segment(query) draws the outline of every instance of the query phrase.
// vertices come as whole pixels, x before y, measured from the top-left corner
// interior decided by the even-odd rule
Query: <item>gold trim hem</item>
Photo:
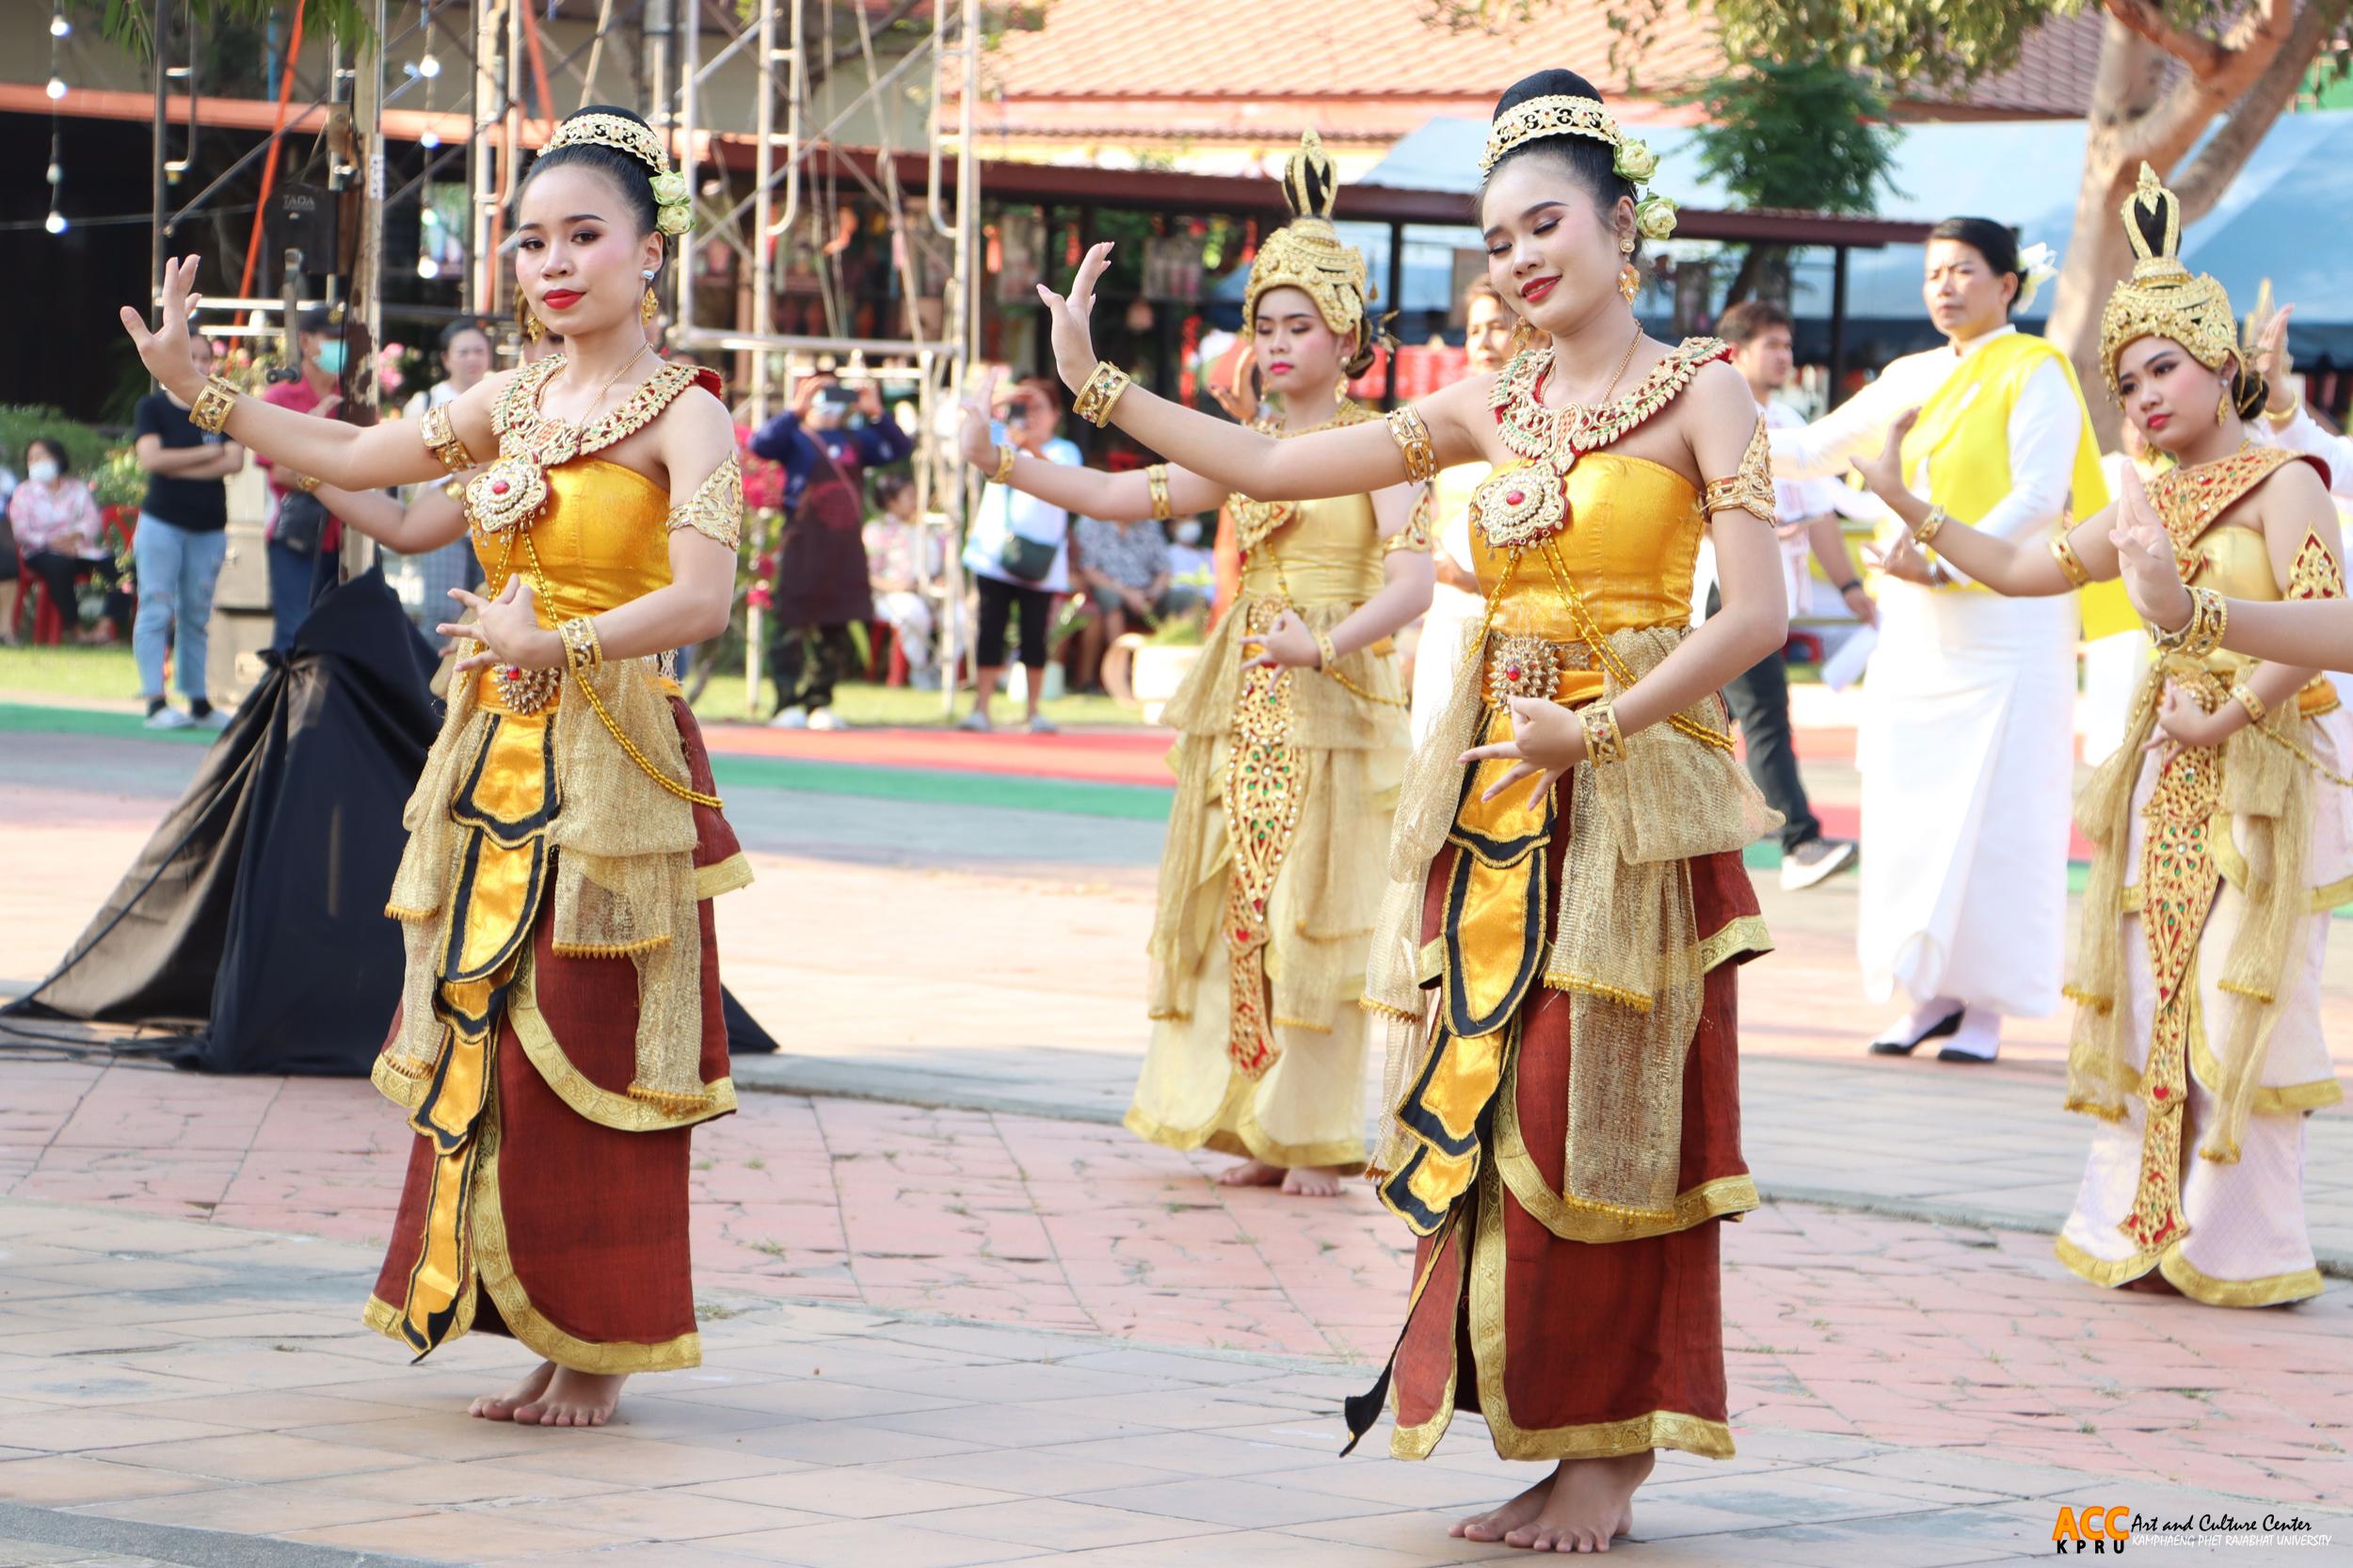
[[[1734,958],[1758,956],[1774,951],[1774,943],[1766,921],[1760,914],[1737,917],[1699,944],[1702,973],[1705,973]]]
[[[1351,1177],[1363,1174],[1369,1159],[1364,1139],[1344,1139],[1306,1144],[1285,1144],[1269,1137],[1245,1107],[1229,1126],[1227,1112],[1234,1108],[1230,1094],[1227,1104],[1209,1125],[1190,1130],[1170,1127],[1132,1105],[1122,1121],[1127,1129],[1146,1141],[1182,1152],[1205,1148],[1286,1169],[1326,1168]],[[1241,1080],[1245,1088],[1256,1088],[1250,1080]]]
[[[641,1093],[615,1093],[595,1083],[573,1064],[536,1004],[536,966],[526,963],[520,967],[506,1003],[507,1016],[528,1060],[549,1088],[573,1112],[593,1124],[626,1132],[658,1131],[686,1127],[735,1111],[739,1105],[730,1076],[707,1082],[700,1098],[664,1103],[643,1097]]]
[[[709,900],[748,886],[756,879],[746,856],[739,852],[722,860],[696,868],[695,872],[695,897],[697,902]]]
[[[2217,1307],[2260,1307],[2310,1300],[2323,1294],[2325,1284],[2315,1267],[2247,1281],[2227,1281],[2206,1274],[2187,1261],[2179,1240],[2153,1254],[2144,1253],[2118,1260],[2100,1259],[2061,1235],[2055,1238],[2054,1254],[2068,1270],[2093,1286],[2115,1289],[2156,1272],[2186,1298]]]

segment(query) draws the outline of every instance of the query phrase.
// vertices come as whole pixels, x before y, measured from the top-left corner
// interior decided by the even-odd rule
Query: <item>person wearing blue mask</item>
[[[315,500],[316,480],[280,464],[273,466],[257,453],[255,458],[266,471],[272,501],[266,531],[268,570],[274,623],[272,648],[289,648],[316,594],[333,581],[330,561],[341,541],[341,523]],[[264,402],[331,419],[339,411],[345,346],[341,334],[341,310],[318,307],[297,317],[298,378],[272,383],[260,394]]]

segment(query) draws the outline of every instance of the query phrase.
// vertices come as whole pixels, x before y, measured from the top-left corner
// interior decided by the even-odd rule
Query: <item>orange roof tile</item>
[[[982,122],[989,134],[1142,139],[1290,136],[1311,122],[1349,139],[1403,136],[1435,114],[1485,115],[1504,86],[1545,63],[1577,69],[1611,99],[1650,98],[1630,119],[1684,118],[1655,101],[1721,72],[1724,59],[1707,18],[1671,7],[1636,66],[1634,82],[1609,63],[1613,35],[1605,7],[1583,0],[1557,0],[1528,22],[1490,31],[1451,32],[1422,20],[1427,0],[1049,0],[1035,30],[1010,32],[984,60]],[[2089,15],[2056,22],[2036,35],[2019,66],[1971,89],[1955,104],[1905,103],[1916,117],[2080,115],[2089,104],[2101,37],[2101,19]]]

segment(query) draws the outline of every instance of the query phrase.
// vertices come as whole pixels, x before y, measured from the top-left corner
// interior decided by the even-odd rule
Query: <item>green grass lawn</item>
[[[135,702],[139,695],[139,682],[128,645],[116,644],[97,647],[0,647],[0,691],[20,698],[52,701]]]
[[[136,702],[140,687],[128,646],[101,647],[0,647],[0,696],[19,700],[114,705]],[[944,722],[939,693],[856,683],[840,688],[836,707],[851,724],[865,727],[940,727]],[[1066,696],[1044,705],[1052,721],[1066,727],[1138,726],[1142,716],[1102,696]],[[695,709],[706,722],[742,721],[745,715],[743,677],[739,674],[714,674]],[[1000,725],[1018,725],[1023,711],[1019,703],[1000,694],[991,713]],[[764,688],[756,718],[765,721],[769,697]],[[969,710],[969,696],[959,697],[958,714]]]

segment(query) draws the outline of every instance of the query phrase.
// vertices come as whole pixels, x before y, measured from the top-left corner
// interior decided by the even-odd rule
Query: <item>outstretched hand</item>
[[[1056,294],[1042,282],[1037,285],[1038,294],[1048,313],[1051,329],[1051,344],[1059,376],[1074,393],[1084,384],[1098,360],[1092,345],[1090,318],[1096,284],[1109,264],[1112,244],[1103,241],[1090,248],[1075,275],[1068,296]]]
[[[1535,780],[1529,801],[1530,808],[1539,808],[1552,786],[1586,757],[1584,724],[1571,709],[1546,699],[1514,696],[1506,699],[1513,722],[1513,738],[1465,750],[1457,760],[1474,766],[1488,760],[1509,760],[1513,765],[1481,795],[1484,802],[1531,777]]]
[[[520,573],[510,578],[496,598],[488,600],[462,588],[449,589],[449,597],[473,612],[473,621],[443,623],[435,628],[441,636],[472,640],[482,647],[456,664],[456,675],[497,665],[512,665],[526,669],[552,668],[564,663],[560,636],[538,626],[534,591]]]
[[[1881,452],[1874,457],[1853,459],[1852,466],[1873,493],[1884,500],[1906,488],[1903,477],[1902,444],[1918,420],[1920,409],[1915,407],[1899,415],[1893,424]]]
[[[997,444],[993,438],[993,426],[988,408],[978,400],[967,399],[963,403],[964,414],[959,432],[959,454],[964,461],[985,472],[993,471],[997,460]]]
[[[2296,406],[2296,393],[2290,382],[2294,362],[2287,340],[2287,329],[2294,305],[2290,304],[2278,309],[2261,329],[2257,340],[2254,367],[2266,382],[2266,410],[2282,416]]]
[[[165,261],[157,328],[150,331],[143,312],[127,305],[120,309],[120,316],[149,375],[184,403],[192,403],[204,385],[203,376],[192,367],[190,353],[190,318],[203,296],[192,290],[200,258],[190,256]]]
[[[2118,552],[2121,573],[2130,600],[2137,613],[2154,628],[2170,632],[2187,625],[2194,608],[2182,576],[2170,536],[2155,517],[2137,472],[2126,470],[2110,540]]]

